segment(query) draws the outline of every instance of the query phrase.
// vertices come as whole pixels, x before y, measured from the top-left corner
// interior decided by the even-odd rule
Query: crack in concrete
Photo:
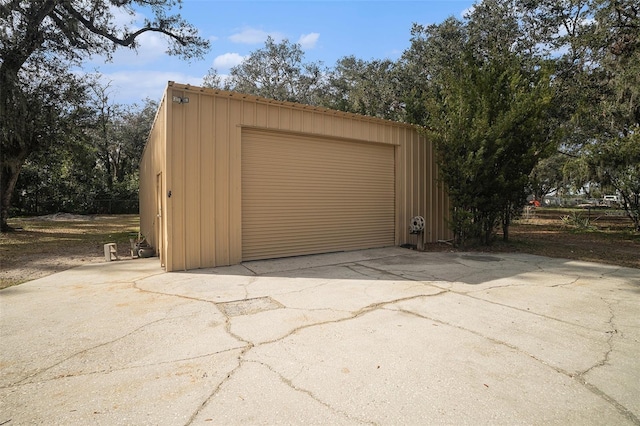
[[[280,377],[281,381],[296,391],[303,393],[335,412],[346,416],[351,420],[355,420],[370,424],[376,424],[371,422],[352,418],[321,400],[311,391],[295,386],[291,380],[285,377],[271,366],[263,362],[245,359],[250,350],[265,345],[280,342],[308,328],[349,321],[396,303],[422,298],[439,296],[448,293],[452,293],[472,298],[480,301],[514,309],[555,321],[564,322],[573,326],[580,326],[575,324],[512,306],[482,299],[466,292],[453,291],[449,288],[443,288],[409,275],[404,275],[376,268],[357,262],[345,262],[334,266],[343,266],[352,271],[369,279],[380,279],[380,276],[390,276],[403,281],[413,281],[422,286],[428,286],[441,290],[436,293],[427,295],[417,295],[370,304],[356,311],[348,311],[351,315],[346,317],[302,325],[275,339],[255,344],[244,339],[231,330],[232,324],[231,318],[225,315],[225,333],[246,345],[232,350],[240,350],[238,357],[238,363],[216,387],[195,411],[184,426],[192,424],[199,414],[218,394],[224,385],[248,362],[254,362],[264,366]],[[613,323],[615,317],[611,305],[605,300],[609,307],[611,314],[609,322],[612,330],[607,341],[609,349],[604,355],[603,359],[585,371],[576,375],[550,364],[510,343],[486,336],[481,333],[434,318],[403,309],[397,309],[397,311],[463,330],[523,354],[557,372],[575,380],[588,390],[609,403],[619,412],[632,422],[640,426],[640,420],[629,410],[595,386],[587,382],[584,376],[595,368],[606,364],[613,349],[612,340],[617,331]],[[167,296],[179,297],[190,300],[215,304],[215,302],[176,294],[169,294],[141,289],[136,286],[138,290]],[[282,294],[300,293],[327,285],[329,280],[314,286]],[[517,287],[524,284],[513,284],[483,288],[482,291],[498,288]],[[369,275],[360,270],[354,268],[354,266],[375,271],[377,275]],[[470,274],[461,274],[458,279],[442,281],[451,284]],[[553,286],[558,287],[575,284],[581,277],[577,277],[572,282]],[[539,271],[545,272],[543,264],[535,264]],[[250,283],[245,285],[245,299],[249,297],[247,287]],[[259,275],[248,267],[243,265],[248,270],[257,277]],[[360,262],[372,261],[377,259],[367,259]],[[313,269],[319,266],[312,266],[304,269]],[[460,264],[469,269],[469,265]]]
[[[385,279],[385,277],[390,277],[404,281],[415,281],[413,280],[409,280],[400,274],[377,268],[357,262],[352,263],[354,264],[349,265],[345,265],[346,268],[358,274],[370,279],[376,280],[376,281]],[[363,271],[355,268],[357,267],[362,269],[374,271],[377,274],[368,274]]]
[[[181,294],[172,293],[168,293],[140,288],[138,282],[134,280],[133,284],[133,288],[141,292],[146,293],[158,295],[168,297],[174,297],[191,301],[195,301],[199,302],[208,303],[215,305],[216,302],[209,300],[190,296],[186,296]]]
[[[567,371],[555,366],[549,364],[543,360],[523,350],[517,346],[495,338],[487,336],[475,330],[471,329],[432,317],[404,309],[397,309],[401,312],[424,319],[465,331],[494,343],[501,345],[523,354],[548,367],[559,373],[572,377],[574,376]]]
[[[254,347],[254,344],[242,338],[231,331],[231,317],[222,312],[225,317],[225,332],[237,340],[244,343],[245,345],[240,351],[237,358],[238,363],[226,376],[213,390],[209,395],[192,414],[185,424],[185,426],[189,426],[194,422],[198,415],[220,391],[225,383],[227,383],[236,373],[242,366],[244,362],[244,357],[248,351]]]
[[[242,343],[251,345],[251,343],[245,340],[239,336],[230,331],[231,324],[230,323],[230,318],[217,304],[222,302],[215,302],[210,300],[176,294],[170,293],[165,293],[158,291],[148,290],[139,288],[135,282],[133,287],[142,292],[150,293],[164,296],[169,297],[174,297],[194,301],[210,304],[215,307],[218,312],[225,318],[225,332],[235,339]],[[245,299],[240,300],[247,300],[246,296]]]
[[[613,303],[605,298],[600,298],[608,307],[610,314],[608,323],[610,330],[606,332],[608,335],[607,341],[608,349],[604,354],[601,360],[585,370],[576,375],[576,379],[586,388],[612,405],[623,415],[629,420],[636,425],[640,425],[640,418],[615,399],[607,394],[596,386],[588,382],[586,376],[592,371],[598,368],[606,365],[609,361],[610,356],[614,349],[613,340],[616,335],[618,335],[618,330],[615,324],[615,312],[613,308]]]
[[[598,362],[586,370],[574,375],[562,369],[555,367],[519,348],[506,342],[486,336],[478,332],[458,326],[439,320],[401,309],[400,311],[464,330],[496,343],[503,345],[526,355],[546,366],[581,383],[585,388],[597,396],[600,397],[610,404],[620,413],[636,425],[640,425],[640,418],[613,398],[608,395],[596,386],[587,382],[585,377],[588,373],[596,368],[606,365],[613,350],[613,338],[619,332],[614,324],[615,318],[615,314],[612,306],[610,302],[604,298],[601,298],[608,306],[610,313],[609,324],[611,329],[608,333],[607,341],[608,349],[603,356],[602,360]],[[520,308],[479,298],[469,293],[458,292],[453,290],[448,289],[444,292],[449,292],[472,298],[483,302],[518,310],[533,315],[574,326],[580,327],[592,331],[599,331],[591,328]],[[579,276],[569,283],[550,286],[552,287],[560,287],[573,285],[583,277]],[[519,284],[515,284],[504,286],[497,286],[492,288],[504,288],[522,286]],[[541,265],[537,264],[537,266],[541,272],[546,271]],[[479,290],[479,291],[490,290],[492,287]]]
[[[619,413],[625,417],[632,423],[636,425],[640,425],[640,418],[616,400],[601,390],[596,386],[592,384],[587,382],[584,378],[576,377],[576,380],[583,385],[586,389],[590,391],[595,395],[601,398],[613,406]]]
[[[192,424],[200,413],[209,403],[220,391],[225,383],[227,383],[236,373],[240,369],[244,362],[243,357],[246,352],[253,346],[248,346],[243,348],[241,352],[238,356],[238,363],[226,376],[213,390],[203,401],[192,414],[185,424],[185,426],[188,426]]]
[[[471,296],[470,294],[497,288],[522,287],[527,284],[517,284],[499,285],[488,287],[484,287],[477,290],[472,290],[464,292],[451,289],[451,285],[458,282],[463,283],[457,279],[451,280],[437,280],[429,281],[423,280],[418,277],[414,277],[410,275],[402,275],[386,271],[386,274],[399,278],[403,281],[412,281],[418,283],[419,285],[433,287],[444,291],[449,292],[463,296],[468,296],[475,299],[490,303],[507,307],[512,307],[510,306],[497,303]],[[383,273],[385,271],[380,269],[374,268],[370,266],[358,264],[359,266]],[[432,281],[448,284],[447,288],[443,288]],[[523,310],[524,312],[531,313],[531,312]],[[466,273],[463,277],[468,275]],[[443,293],[441,292],[437,294]]]
[[[403,252],[402,254],[392,255],[382,255],[377,257],[365,258],[358,260],[354,260],[342,262],[331,263],[312,265],[301,267],[297,267],[290,269],[281,269],[263,273],[265,274],[260,274],[252,270],[247,266],[243,264],[242,265],[253,273],[258,276],[268,276],[274,274],[281,274],[285,272],[296,271],[301,271],[325,267],[342,266],[359,263],[360,262],[365,262],[407,256]]]
[[[358,265],[375,271],[385,275],[390,275],[398,278],[405,281],[415,281],[424,283],[431,286],[428,281],[422,280],[421,278],[412,276],[411,274],[406,274],[398,273],[376,268],[366,265],[359,263],[355,263]],[[435,275],[429,276],[434,279],[429,281],[441,281],[449,283],[453,283],[459,281],[459,278],[467,276],[470,274],[463,274],[458,277],[451,279],[442,279]],[[471,267],[460,263],[460,266],[467,268]]]
[[[478,297],[472,294],[476,292],[463,293],[465,292],[457,292],[449,289],[450,292],[461,296],[465,296],[475,300],[494,305],[508,308],[525,313],[531,315],[550,320],[591,331],[599,331],[599,329],[595,329],[590,327],[554,317],[530,311],[530,310],[507,304],[497,302]],[[495,288],[504,288],[515,287],[522,286],[519,284],[514,284],[512,285],[500,286]]]
[[[447,291],[442,291],[432,295],[423,295],[413,296],[372,304],[353,312],[351,316],[332,320],[321,321],[311,324],[302,325],[293,329],[284,335],[278,338],[256,344],[245,340],[231,331],[231,318],[226,316],[225,327],[225,331],[231,336],[247,344],[243,347],[238,357],[238,365],[232,369],[222,381],[202,403],[192,415],[185,425],[188,426],[192,424],[198,415],[216,396],[221,390],[223,385],[231,379],[246,362],[258,362],[245,359],[248,352],[253,349],[265,345],[279,342],[305,329],[330,324],[335,324],[351,320],[391,304],[423,297],[434,297]],[[275,373],[281,376],[275,369],[267,364],[259,362]],[[326,405],[325,403],[314,397],[317,401]],[[366,422],[370,425],[376,423]],[[311,393],[308,394],[313,397]]]
[[[582,278],[581,276],[573,277],[568,275],[566,276],[568,279],[573,278],[573,280],[567,283],[561,283],[550,286],[548,287],[551,288],[556,288],[574,285],[576,283]]]
[[[175,297],[188,300],[213,304],[221,313],[225,318],[225,331],[228,335],[245,344],[243,348],[233,348],[241,351],[238,357],[238,363],[216,387],[212,391],[208,396],[193,413],[185,424],[185,426],[191,425],[195,420],[199,414],[216,396],[222,388],[239,370],[248,361],[244,358],[250,350],[256,347],[281,341],[295,334],[300,331],[308,328],[346,321],[356,318],[373,311],[382,308],[387,305],[413,299],[419,297],[429,297],[438,295],[447,291],[443,290],[435,294],[426,296],[424,295],[412,296],[369,305],[355,312],[351,311],[352,316],[326,321],[321,321],[297,327],[279,338],[268,341],[262,342],[256,345],[251,342],[246,340],[231,330],[232,324],[232,319],[218,308],[214,302],[208,300],[176,294],[143,289],[134,282],[134,288],[142,292],[151,293],[169,297]],[[286,294],[307,291],[311,289],[327,285],[330,281],[328,280],[316,286],[310,287],[293,292],[281,293]],[[263,364],[271,370],[275,372],[271,366]],[[344,264],[353,264],[353,262],[348,262]],[[325,404],[314,397],[318,402]],[[368,278],[372,278],[366,275],[362,274]],[[278,372],[277,374],[284,379]],[[248,297],[248,290],[246,294]],[[311,393],[308,394],[313,397]],[[365,422],[371,424],[371,422]]]
[[[435,297],[447,292],[447,290],[443,290],[437,293],[426,295],[417,295],[409,296],[388,301],[378,302],[368,305],[356,311],[350,311],[351,315],[347,317],[317,322],[315,323],[302,325],[293,329],[285,335],[272,340],[263,342],[256,346],[257,347],[278,342],[287,338],[301,331],[309,328],[331,324],[336,324],[352,320],[360,317],[375,310],[381,309],[389,305],[415,299],[427,297]]]
[[[383,276],[390,276],[401,280],[402,281],[418,281],[414,279],[408,279],[404,276],[402,274],[389,271],[360,263],[356,263],[354,264],[363,268],[372,270]]]
[[[283,309],[289,310],[307,312],[322,312],[343,313],[350,313],[353,312],[345,309],[325,308],[301,308],[297,307],[285,306],[285,308]]]
[[[417,284],[409,288],[422,287],[429,287],[441,290],[436,294],[440,294],[444,291],[449,291],[449,288],[443,289],[442,287],[435,284],[431,281],[422,280],[422,279],[418,277],[414,277],[409,274],[405,275],[398,273],[387,271],[358,263],[355,264],[364,268],[373,270],[384,275],[389,275],[400,280],[404,282],[413,282]],[[448,281],[443,281],[451,286],[455,281],[450,282]],[[440,282],[442,281],[435,280],[434,281]]]
[[[206,358],[217,355],[242,349],[241,347],[234,347],[210,353],[185,358],[155,362],[147,364],[143,364],[131,365],[123,367],[89,371],[87,372],[64,374],[42,380],[25,382],[7,386],[0,386],[0,389],[6,389],[10,387],[19,387],[50,382],[66,378],[71,378],[89,376],[99,374],[108,374],[116,372],[134,370],[145,368],[178,363]]]
[[[614,324],[615,318],[615,314],[611,302],[604,298],[600,298],[607,306],[609,310],[610,316],[607,322],[609,326],[610,330],[606,332],[608,335],[606,342],[608,349],[604,354],[601,360],[597,362],[593,365],[585,370],[577,374],[577,377],[581,378],[586,381],[585,377],[588,373],[597,368],[606,365],[613,350],[613,340],[614,336],[618,333],[618,331]]]
[[[438,296],[448,293],[452,293],[489,303],[510,308],[556,321],[564,322],[573,326],[578,325],[508,305],[482,299],[471,294],[440,287],[411,275],[392,272],[359,263],[378,260],[374,258],[353,262],[346,262],[329,266],[342,266],[368,279],[378,280],[385,276],[417,283],[416,286],[427,286],[440,290],[433,294],[416,295],[370,304],[355,311],[340,311],[325,308],[312,310],[350,313],[351,315],[341,318],[316,322],[299,326],[278,338],[256,344],[246,340],[232,331],[232,318],[221,311],[214,301],[185,295],[168,293],[140,288],[137,280],[133,280],[133,288],[142,292],[192,301],[210,303],[225,317],[224,331],[243,345],[199,356],[176,360],[105,370],[59,376],[44,381],[58,380],[62,378],[112,372],[197,359],[238,350],[237,363],[202,402],[184,425],[191,425],[206,406],[218,395],[225,384],[229,382],[246,363],[251,362],[262,365],[280,377],[281,381],[295,391],[303,393],[329,409],[351,420],[367,424],[375,424],[375,422],[354,418],[323,401],[311,391],[294,385],[292,380],[285,377],[271,366],[261,361],[247,360],[246,355],[253,349],[265,345],[280,342],[308,328],[349,321],[378,310],[385,309],[390,305],[411,300]],[[543,360],[507,342],[486,336],[481,333],[434,318],[404,309],[396,309],[396,311],[460,329],[516,351],[525,355],[557,372],[575,380],[591,392],[609,403],[634,424],[640,425],[640,419],[617,401],[586,380],[585,376],[596,368],[606,365],[613,350],[613,340],[617,332],[615,325],[615,314],[611,303],[603,298],[610,311],[608,338],[608,349],[601,360],[589,368],[577,374],[572,374],[562,369],[550,365]],[[35,372],[11,384],[0,387],[2,389],[34,383],[31,379],[87,352],[115,343],[132,335],[147,327],[173,318],[165,317],[145,324],[119,337],[79,351],[41,370]],[[255,282],[260,275],[247,266],[241,265],[253,275],[248,283],[242,285],[245,291],[245,300],[249,295],[249,286]],[[294,291],[279,294],[300,293],[330,284],[330,279],[317,285]],[[518,287],[524,284],[513,284],[483,288],[482,292],[497,288]],[[574,284],[582,277],[577,277],[572,282],[551,287],[560,287]],[[451,284],[461,279],[452,280],[434,280]],[[545,271],[541,263],[535,264],[539,271]],[[366,274],[363,270],[376,271],[375,275]],[[377,259],[404,256],[383,256]],[[320,266],[311,266],[303,269],[314,269]],[[471,266],[460,263],[465,269]],[[459,277],[471,276],[468,272]],[[309,309],[291,308],[284,309],[305,310]],[[490,268],[475,268],[483,270]]]
[[[328,279],[326,280],[319,281],[319,284],[302,288],[297,290],[286,291],[282,292],[273,292],[274,296],[283,295],[287,295],[301,293],[319,288],[330,284],[331,280]]]
[[[169,309],[163,318],[157,319],[141,325],[135,329],[125,334],[108,341],[83,349],[65,357],[65,358],[40,370],[34,372],[26,376],[15,382],[4,385],[0,385],[0,389],[4,389],[12,387],[25,385],[35,383],[35,381],[29,380],[67,362],[68,361],[81,355],[99,348],[110,345],[131,336],[136,333],[148,327],[161,322],[183,317],[187,317],[190,315],[170,316],[170,313],[178,306],[174,306]],[[79,374],[70,374],[57,377],[72,377],[85,375],[90,373],[83,373]],[[51,379],[43,380],[39,382],[45,382],[57,379],[55,378]],[[104,370],[101,372],[107,372],[111,370]],[[112,371],[116,371],[119,369],[115,369]]]
[[[369,278],[377,280],[379,278],[367,274],[355,268],[357,266],[363,268],[361,267],[367,268],[362,265],[357,263],[356,263],[349,265],[345,265],[346,269],[347,269],[353,272],[366,278]],[[372,269],[374,268],[370,268],[368,269]]]
[[[241,263],[240,266],[241,266],[245,269],[249,271],[253,276],[258,276],[258,273],[257,273],[246,265],[247,264]]]
[[[244,299],[249,299],[249,286],[253,284],[257,281],[258,277],[254,275],[250,277],[248,282],[244,284],[241,284],[241,285],[244,289],[245,292]]]
[[[585,371],[577,374],[573,374],[561,368],[554,366],[518,347],[507,342],[484,335],[477,331],[443,321],[439,319],[420,314],[415,312],[403,309],[398,309],[398,311],[465,331],[497,344],[501,345],[525,355],[545,366],[579,383],[585,388],[611,405],[622,415],[636,425],[640,425],[640,418],[616,400],[585,379],[584,375],[596,368],[603,365],[607,362],[609,356],[613,349],[611,344],[609,344],[609,349],[605,354],[602,361],[599,362]],[[613,330],[608,339],[609,343],[617,331],[612,326]],[[613,310],[611,320],[613,320]]]
[[[492,286],[484,287],[480,288],[476,290],[470,290],[465,292],[457,291],[451,291],[458,294],[465,295],[470,295],[474,293],[478,293],[489,290],[496,289],[505,288],[520,287],[527,286],[527,284],[523,283],[521,284],[500,284]]]
[[[523,309],[478,298],[468,294],[437,287],[440,291],[436,293],[427,295],[417,295],[374,303],[366,306],[356,311],[351,311],[351,315],[347,317],[313,323],[297,327],[280,337],[245,348],[239,356],[239,365],[230,372],[225,381],[229,379],[247,362],[254,362],[262,365],[279,376],[281,381],[296,391],[303,393],[330,409],[352,420],[356,420],[368,424],[376,423],[364,420],[354,419],[347,414],[340,411],[320,399],[312,391],[295,386],[292,381],[284,376],[270,365],[260,361],[246,360],[245,356],[250,350],[264,345],[276,343],[286,339],[305,329],[330,324],[336,324],[352,320],[377,310],[384,309],[389,305],[416,299],[439,296],[448,293],[453,293],[479,300],[483,302],[490,303],[514,309],[530,314],[557,321],[564,322],[560,320]],[[612,349],[611,343],[610,349],[605,356],[605,360],[585,372],[575,375],[563,369],[556,367],[510,343],[486,336],[481,333],[434,318],[403,309],[398,309],[397,311],[460,329],[523,354],[561,374],[576,380],[586,388],[612,405],[627,418],[636,424],[640,424],[637,417],[614,399],[610,397],[596,387],[588,383],[582,376],[599,365],[604,365]],[[222,382],[202,406],[200,410],[216,395],[222,385]],[[230,331],[231,323],[229,319],[227,333],[238,339],[243,339]],[[615,327],[611,326],[614,330],[609,337],[609,343],[615,333]],[[431,285],[422,281],[412,280],[417,282],[421,285]],[[613,311],[610,306],[611,314],[610,323],[614,320]],[[381,272],[373,268],[359,264],[359,266]],[[521,284],[515,284],[501,287],[521,286]],[[354,271],[362,275],[367,276],[359,271]],[[388,275],[397,276],[396,274],[390,273]],[[572,325],[576,324],[566,323]]]
[[[28,380],[46,372],[70,360],[83,354],[108,345],[115,343],[128,337],[147,327],[169,319],[171,318],[165,317],[144,324],[127,333],[108,341],[78,351],[42,369],[32,373],[13,383],[6,385],[0,387],[2,389],[25,384]],[[27,383],[33,383],[31,380]]]
[[[402,275],[406,280],[416,282],[435,287],[441,289],[445,288],[446,289],[451,289],[452,285],[457,283],[464,284],[462,282],[454,280],[448,281],[450,280],[443,280],[436,276],[431,276],[427,278],[420,276],[415,276],[411,274],[404,274]]]
[[[263,362],[254,360],[247,360],[243,363],[254,363],[263,366],[278,376],[282,383],[286,385],[295,391],[306,395],[333,412],[342,416],[351,421],[355,421],[361,424],[377,425],[378,424],[372,421],[355,418],[348,413],[338,409],[321,399],[311,391],[295,385],[292,380],[285,377],[271,366]]]

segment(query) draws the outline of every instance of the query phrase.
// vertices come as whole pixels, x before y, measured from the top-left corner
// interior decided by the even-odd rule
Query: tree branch
[[[136,31],[123,38],[120,38],[94,25],[93,20],[86,19],[83,15],[72,7],[69,3],[65,3],[63,7],[65,8],[70,15],[79,21],[90,31],[95,34],[103,37],[118,45],[125,47],[129,47],[133,45],[137,37],[146,32],[158,32],[167,35],[183,46],[189,44],[184,39],[168,30],[158,27],[147,26]]]

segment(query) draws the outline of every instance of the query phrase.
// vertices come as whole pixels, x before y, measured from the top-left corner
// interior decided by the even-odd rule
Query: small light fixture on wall
[[[173,102],[182,104],[189,103],[189,99],[190,98],[186,97],[173,96],[172,98]]]

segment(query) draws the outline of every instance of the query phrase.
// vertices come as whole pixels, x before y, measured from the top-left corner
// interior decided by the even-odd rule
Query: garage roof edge
[[[354,113],[335,110],[323,107],[293,102],[276,100],[238,92],[228,91],[220,89],[203,87],[186,84],[177,83],[173,81],[168,81],[168,88],[187,91],[195,93],[201,93],[224,97],[232,98],[266,104],[286,106],[302,110],[315,111],[326,114],[347,117],[351,117],[359,120],[380,123],[419,130],[420,126],[404,122],[395,121],[381,118]]]

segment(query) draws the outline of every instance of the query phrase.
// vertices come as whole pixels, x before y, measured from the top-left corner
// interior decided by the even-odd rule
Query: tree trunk
[[[7,223],[12,196],[22,165],[27,154],[24,149],[14,149],[14,147],[23,147],[15,139],[17,133],[14,124],[11,120],[15,120],[15,114],[11,118],[8,113],[12,108],[16,108],[15,94],[17,81],[17,73],[24,60],[15,59],[15,55],[6,55],[3,62],[0,66],[0,121],[0,175],[0,232],[7,232],[13,229]]]
[[[633,222],[635,231],[640,232],[640,202],[638,194],[629,194],[625,191],[621,191],[617,185],[616,188],[621,193],[622,197],[622,203],[627,216]]]
[[[2,158],[0,166],[1,168],[0,191],[0,203],[1,207],[0,216],[0,232],[7,232],[13,230],[7,223],[9,216],[9,210],[14,189],[22,166],[27,153],[23,152],[20,155],[21,158],[14,158],[10,159]]]
[[[509,231],[510,223],[511,219],[510,208],[508,205],[503,213],[502,227],[503,231],[503,240],[504,242],[508,242],[509,238]]]

